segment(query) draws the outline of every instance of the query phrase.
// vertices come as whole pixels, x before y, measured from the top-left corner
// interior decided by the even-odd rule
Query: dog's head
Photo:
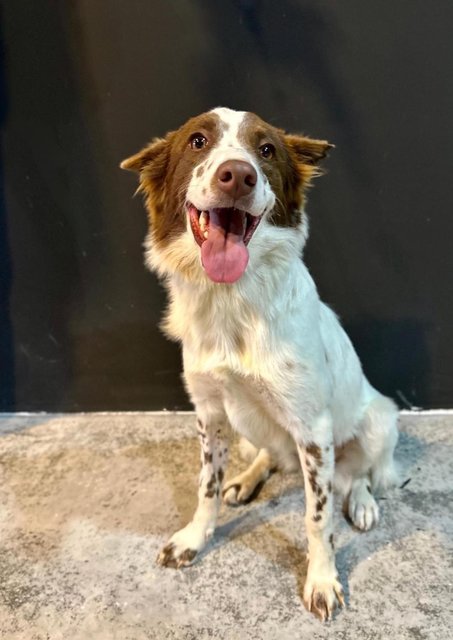
[[[320,174],[318,165],[332,146],[327,142],[296,135],[289,135],[265,122],[253,113],[218,108],[191,119],[178,130],[170,133],[163,139],[156,139],[138,153],[122,162],[121,167],[140,173],[140,190],[145,194],[150,220],[153,263],[162,272],[177,271],[192,275],[202,267],[209,278],[216,283],[232,283],[238,280],[246,270],[255,233],[259,235],[262,227],[297,228],[301,225],[305,190],[313,177]],[[157,259],[166,264],[156,264]]]

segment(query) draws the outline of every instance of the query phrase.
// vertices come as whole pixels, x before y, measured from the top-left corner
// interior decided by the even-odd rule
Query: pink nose
[[[252,165],[247,162],[238,160],[229,160],[220,164],[215,174],[216,183],[219,189],[236,200],[243,196],[249,195],[255,187],[257,180],[257,174]]]

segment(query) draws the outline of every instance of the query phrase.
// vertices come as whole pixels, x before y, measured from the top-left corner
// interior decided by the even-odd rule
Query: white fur
[[[271,211],[275,203],[275,196],[265,175],[260,170],[257,158],[239,142],[239,129],[246,112],[236,112],[221,107],[212,111],[222,119],[228,126],[221,137],[204,162],[195,168],[204,167],[204,174],[199,179],[194,169],[187,190],[187,201],[191,203],[200,211],[205,211],[215,207],[232,206],[228,197],[212,189],[212,181],[215,173],[220,164],[227,160],[237,160],[246,162],[253,166],[257,173],[257,182],[254,189],[249,195],[239,198],[235,203],[236,208],[246,211],[253,216],[259,216]]]
[[[365,530],[378,520],[377,506],[366,489],[367,483],[375,489],[395,481],[393,454],[397,436],[395,405],[372,387],[363,374],[359,359],[333,311],[320,301],[315,285],[301,257],[308,231],[305,212],[299,228],[281,228],[269,223],[265,215],[249,245],[250,261],[242,278],[233,285],[214,284],[204,273],[200,260],[200,252],[189,229],[163,250],[155,250],[150,240],[147,245],[147,263],[166,278],[171,298],[165,327],[168,334],[182,343],[185,381],[198,413],[208,424],[213,416],[222,416],[258,449],[265,449],[269,456],[269,467],[274,464],[282,468],[293,467],[298,452],[307,478],[308,470],[303,449],[309,442],[331,452],[321,474],[324,488],[333,476],[333,444],[338,456],[335,486],[346,496],[351,492],[350,517]],[[312,517],[307,520],[310,554],[310,563],[305,598],[309,609],[320,592],[328,604],[328,613],[341,599],[328,539],[332,529],[332,509],[329,501],[323,521],[315,525]],[[206,161],[213,162],[206,183],[218,164],[228,158],[248,159],[259,172],[256,200],[248,203],[256,216],[272,207],[275,200],[256,160],[248,150],[238,148],[237,131],[245,114],[222,109],[215,112],[231,126]],[[191,180],[187,198],[200,209],[210,208],[214,194],[203,201],[196,181]],[[310,492],[306,481],[307,513],[314,514],[316,496]],[[265,457],[256,466],[260,478],[266,478]],[[198,549],[205,536],[203,531],[196,535]],[[191,268],[180,271],[181,264]]]

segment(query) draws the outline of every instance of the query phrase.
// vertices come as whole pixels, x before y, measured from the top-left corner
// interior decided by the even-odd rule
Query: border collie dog
[[[350,521],[360,530],[368,530],[378,522],[379,510],[373,494],[397,482],[394,455],[398,434],[396,405],[372,387],[362,372],[360,361],[333,311],[320,301],[315,285],[301,257],[308,234],[308,222],[304,207],[307,188],[314,177],[320,174],[319,164],[332,146],[328,142],[285,133],[251,113],[218,108],[193,118],[176,131],[154,140],[120,166],[137,172],[151,225],[146,244],[146,264],[163,278],[169,293],[169,306],[163,326],[167,336],[182,343],[185,383],[196,410],[196,421],[201,449],[201,467],[197,508],[191,521],[171,537],[158,556],[160,565],[180,568],[192,564],[214,532],[220,503],[237,504],[245,502],[275,468],[286,471],[301,467],[304,479],[306,510],[305,516],[309,563],[303,597],[306,607],[323,620],[330,618],[334,609],[345,601],[335,565],[333,525],[333,489],[342,494]],[[230,428],[242,434],[242,446],[249,458],[249,469],[225,483]]]

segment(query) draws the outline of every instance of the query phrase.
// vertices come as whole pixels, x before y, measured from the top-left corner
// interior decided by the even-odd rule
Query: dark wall
[[[453,3],[407,0],[391,3],[271,0],[178,1],[116,0],[47,1],[14,0],[3,4],[0,37],[0,278],[1,410],[87,410],[189,408],[180,380],[180,350],[161,336],[157,326],[166,298],[156,279],[143,268],[141,244],[147,230],[141,200],[133,198],[135,178],[118,170],[118,162],[152,137],[176,127],[192,115],[219,105],[255,111],[276,125],[330,139],[337,147],[328,162],[328,175],[319,180],[310,197],[311,237],[305,257],[324,297],[342,317],[372,382],[405,406],[444,407],[453,405],[452,277],[453,269],[453,130],[451,123],[453,111]]]

